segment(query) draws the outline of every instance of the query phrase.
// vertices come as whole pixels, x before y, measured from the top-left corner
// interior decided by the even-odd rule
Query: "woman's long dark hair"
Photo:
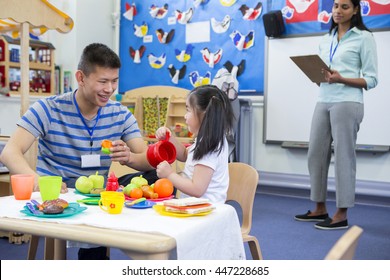
[[[190,106],[194,111],[198,119],[201,123],[194,149],[194,154],[193,158],[197,161],[207,154],[214,151],[220,153],[222,149],[226,135],[231,131],[234,118],[234,115],[232,107],[227,95],[217,87],[212,85],[205,85],[197,87],[190,92],[188,98],[188,102]]]
[[[351,0],[352,4],[353,4],[354,8],[358,7],[358,12],[352,16],[351,20],[351,24],[350,28],[356,27],[361,30],[366,30],[371,32],[365,25],[363,21],[361,13],[361,9],[360,0]],[[337,27],[337,25],[334,21],[332,15],[331,20],[331,26],[329,32],[330,35],[332,31],[332,30]]]

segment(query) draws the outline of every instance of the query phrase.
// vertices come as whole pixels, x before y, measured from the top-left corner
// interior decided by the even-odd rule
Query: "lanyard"
[[[332,64],[332,61],[335,53],[337,49],[339,44],[339,40],[337,40],[337,43],[333,51],[333,44],[337,31],[336,29],[333,35],[332,41],[331,43],[329,56],[330,64]]]
[[[100,118],[101,108],[101,106],[99,109],[97,114],[96,119],[95,125],[91,128],[87,125],[84,118],[81,113],[78,105],[76,99],[76,90],[73,96],[74,101],[78,114],[84,125],[84,126],[87,130],[90,136],[90,145],[92,148],[93,144],[93,133],[98,122]]]

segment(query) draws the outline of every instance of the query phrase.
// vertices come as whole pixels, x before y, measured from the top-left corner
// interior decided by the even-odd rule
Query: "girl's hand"
[[[166,127],[162,127],[158,128],[155,134],[155,135],[158,140],[165,140],[166,138],[166,136],[167,132],[169,136],[172,136],[172,134],[170,130]]]
[[[159,164],[158,165],[156,169],[157,175],[160,178],[168,178],[171,173],[172,175],[173,171],[173,170],[171,166],[167,161],[164,161]]]

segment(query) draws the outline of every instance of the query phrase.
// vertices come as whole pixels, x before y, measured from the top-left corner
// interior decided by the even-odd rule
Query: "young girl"
[[[226,94],[215,86],[209,85],[197,87],[190,92],[186,101],[186,111],[185,118],[188,129],[194,135],[195,139],[194,143],[187,148],[177,140],[168,128],[164,127],[160,127],[156,133],[156,137],[160,140],[165,139],[167,130],[171,136],[168,140],[175,145],[177,152],[177,160],[185,162],[185,166],[182,174],[180,175],[174,172],[171,166],[165,161],[161,163],[157,166],[157,175],[161,178],[168,178],[177,189],[181,191],[181,197],[191,196],[198,197],[207,198],[213,203],[224,203],[226,199],[229,182],[228,163],[228,145],[226,136],[231,129],[234,116],[230,102]]]

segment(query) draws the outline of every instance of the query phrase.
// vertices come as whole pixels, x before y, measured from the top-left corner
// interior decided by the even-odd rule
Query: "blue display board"
[[[120,32],[120,56],[123,65],[120,71],[119,92],[124,92],[135,88],[153,85],[169,85],[190,89],[199,84],[206,83],[214,78],[218,70],[228,63],[230,67],[245,64],[244,70],[238,78],[240,94],[261,95],[264,91],[264,55],[265,35],[262,17],[264,13],[273,10],[281,10],[283,14],[286,30],[284,35],[304,35],[314,33],[322,33],[329,30],[330,20],[333,1],[329,0],[273,0],[264,1],[250,0],[246,1],[236,0],[182,0],[178,1],[158,0],[121,0]],[[364,21],[369,28],[390,28],[390,0],[369,0],[361,2]],[[230,23],[225,31],[222,23],[225,18],[230,18]]]
[[[121,93],[135,88],[151,85],[164,85],[177,86],[190,89],[194,87],[193,82],[197,76],[201,77],[197,81],[207,82],[207,75],[212,80],[219,69],[223,68],[225,63],[229,61],[234,67],[245,61],[245,68],[243,72],[238,78],[240,91],[251,94],[262,94],[263,90],[264,62],[264,31],[262,16],[267,10],[266,4],[256,0],[244,1],[218,0],[156,1],[142,0],[130,1],[121,1],[120,36],[120,56],[123,65],[120,72],[119,90]],[[186,68],[182,78],[173,83],[169,68],[172,64],[171,71]],[[241,51],[239,43],[235,44],[231,37],[235,30],[236,37],[248,38],[245,49],[245,43]],[[166,32],[171,40],[167,43],[160,43],[157,34],[158,30]],[[242,11],[247,7],[248,15],[253,9],[252,18],[256,17],[256,7],[260,2],[261,8],[257,10],[258,16],[254,20],[245,19]],[[225,32],[217,33],[223,30],[222,20],[226,17],[230,17],[230,25]],[[140,63],[136,63],[130,53],[132,49],[137,62],[139,48],[143,54],[140,58]],[[192,47],[192,53],[188,56],[176,54]],[[147,28],[146,36],[142,37],[136,36],[142,34],[142,28],[137,28],[144,24]],[[184,25],[186,14],[190,13],[192,8],[192,18]],[[134,3],[136,14],[131,18],[131,11]],[[217,60],[221,51],[223,55]],[[206,63],[207,57],[211,63]],[[185,62],[178,60],[189,59]],[[214,30],[213,26],[220,26]]]

